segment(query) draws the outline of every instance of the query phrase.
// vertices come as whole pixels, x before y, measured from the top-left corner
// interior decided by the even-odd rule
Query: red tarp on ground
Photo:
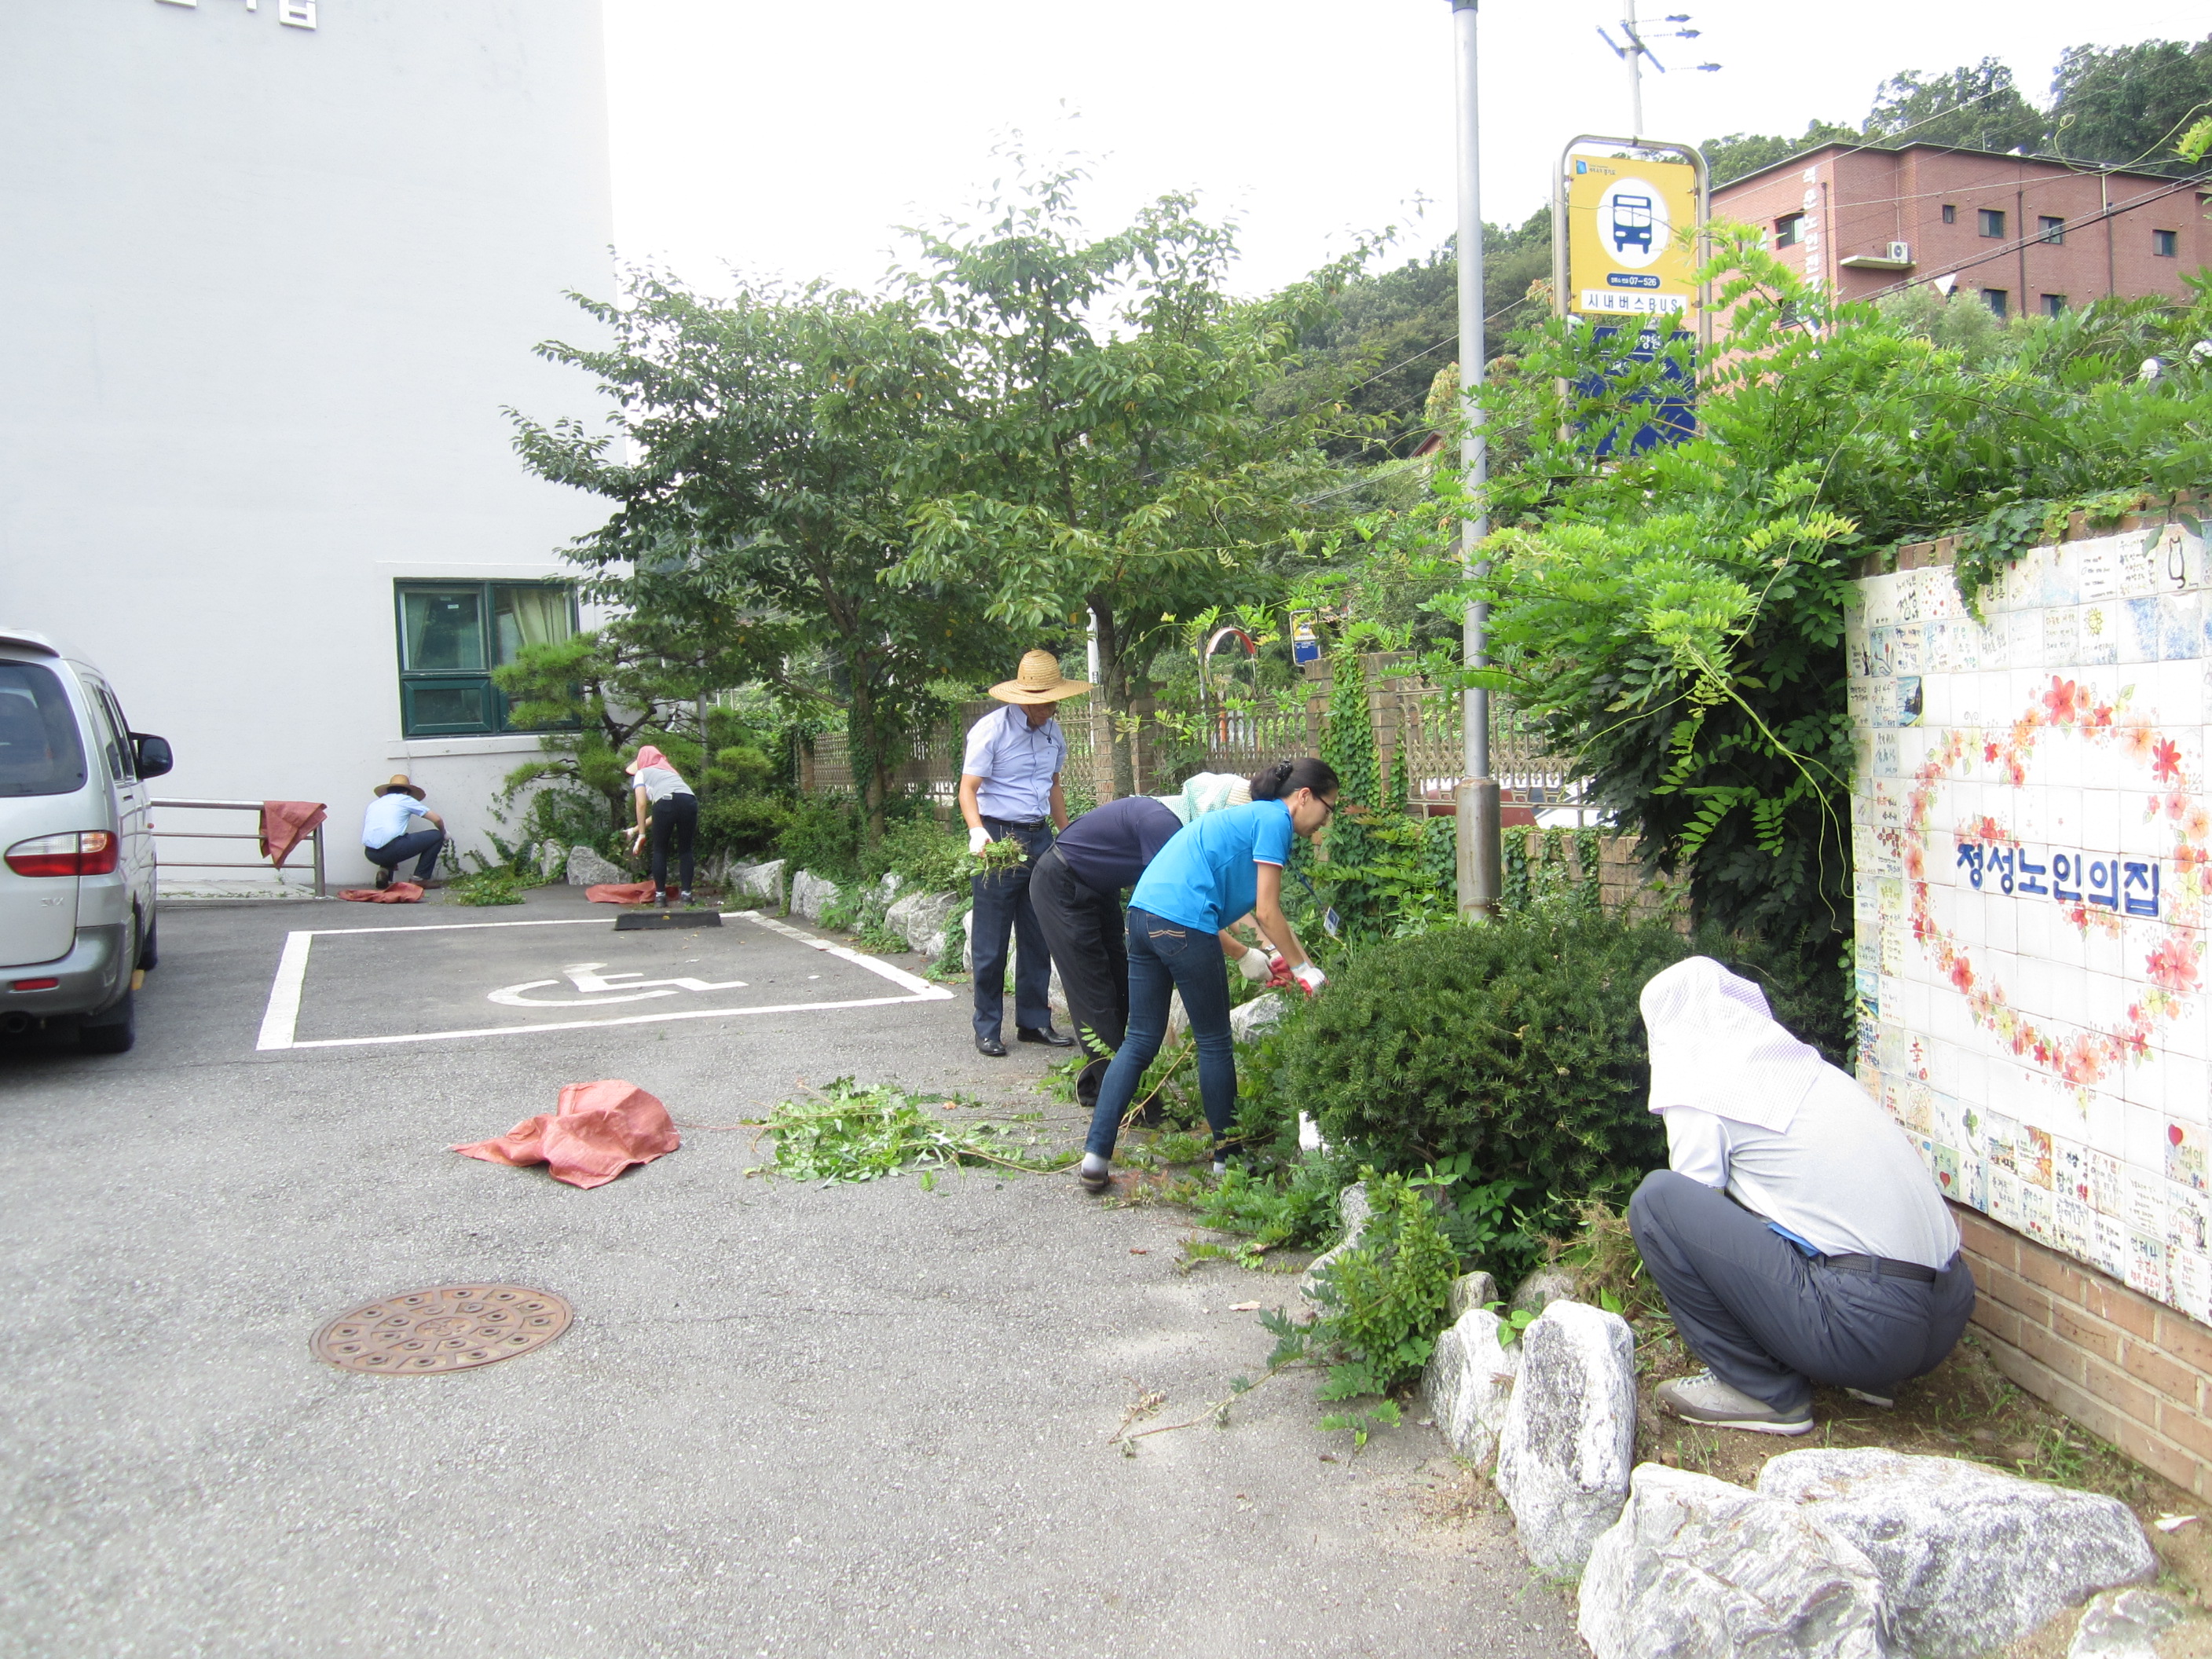
[[[261,853],[281,869],[290,853],[327,818],[324,803],[266,800],[262,804],[259,831]]]
[[[410,903],[420,902],[425,895],[425,888],[408,881],[394,881],[388,888],[380,890],[371,889],[342,889],[338,896],[347,901],[382,903]]]
[[[561,1091],[556,1112],[532,1116],[498,1139],[448,1148],[469,1157],[518,1166],[547,1164],[553,1178],[585,1189],[610,1182],[633,1164],[646,1164],[681,1146],[680,1138],[665,1107],[656,1097],[623,1079],[566,1085]]]
[[[632,904],[650,901],[655,890],[653,882],[648,881],[628,884],[602,884],[586,888],[586,896],[589,902],[616,904]]]

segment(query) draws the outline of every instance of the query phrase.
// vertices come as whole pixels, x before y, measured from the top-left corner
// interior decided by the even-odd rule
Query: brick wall
[[[1952,1207],[1979,1292],[1973,1317],[1997,1366],[2010,1380],[2197,1498],[2212,1498],[2212,1330],[2104,1274],[1960,1206]]]

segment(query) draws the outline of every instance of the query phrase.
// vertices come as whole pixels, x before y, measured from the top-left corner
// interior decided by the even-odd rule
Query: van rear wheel
[[[135,994],[126,990],[122,999],[113,1006],[79,1027],[79,1047],[83,1053],[110,1055],[127,1052],[135,1041]]]
[[[139,970],[151,970],[158,965],[158,915],[147,921],[136,965]]]

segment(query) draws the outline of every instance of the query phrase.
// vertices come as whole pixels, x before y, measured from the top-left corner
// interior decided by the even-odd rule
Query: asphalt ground
[[[1578,1654],[1568,1600],[1522,1563],[1506,1526],[1413,1416],[1353,1455],[1346,1436],[1318,1434],[1311,1376],[1291,1372],[1235,1404],[1228,1422],[1149,1436],[1131,1457],[1107,1443],[1141,1395],[1166,1396],[1146,1427],[1192,1418],[1263,1365],[1270,1339],[1234,1302],[1291,1300],[1293,1282],[1212,1262],[1176,1272],[1187,1212],[1086,1200],[1063,1175],[804,1186],[751,1173],[772,1152],[738,1123],[795,1090],[847,1073],[1036,1109],[1030,1085],[1056,1054],[1025,1046],[995,1061],[974,1053],[964,993],[924,1000],[896,977],[737,916],[717,930],[621,934],[568,890],[541,890],[521,908],[280,904],[168,908],[131,1054],[82,1057],[68,1043],[0,1043],[0,1652],[12,1655],[1474,1654]],[[494,1279],[556,1291],[576,1322],[548,1346],[483,1369],[423,1377],[354,1375],[313,1358],[308,1339],[337,1312],[412,1288]],[[592,1192],[447,1152],[551,1108],[562,1083],[623,1076],[659,1094],[687,1132],[682,1150]],[[281,993],[289,935],[312,931],[292,1012]],[[1074,1112],[1049,1106],[1047,1128],[1072,1144]]]

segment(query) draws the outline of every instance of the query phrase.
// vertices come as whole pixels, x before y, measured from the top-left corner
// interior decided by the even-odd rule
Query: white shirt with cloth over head
[[[1651,1059],[1650,1109],[1662,1115],[1673,1170],[1707,1186],[1725,1190],[1747,1209],[1825,1255],[1869,1255],[1942,1270],[1959,1250],[1960,1235],[1938,1186],[1902,1129],[1859,1084],[1773,1020],[1760,989],[1706,957],[1696,956],[1656,975],[1641,994]]]
[[[427,809],[406,792],[395,789],[372,799],[363,819],[362,841],[364,848],[374,851],[410,833],[409,825],[412,817],[427,816]]]
[[[648,766],[641,769],[633,775],[633,787],[644,789],[649,804],[656,804],[677,795],[689,795],[694,793],[673,769],[663,766]]]
[[[1009,704],[980,718],[968,731],[962,767],[963,774],[978,777],[977,807],[982,816],[1023,824],[1049,817],[1053,779],[1065,769],[1067,746],[1055,718],[1031,727],[1024,707]]]

